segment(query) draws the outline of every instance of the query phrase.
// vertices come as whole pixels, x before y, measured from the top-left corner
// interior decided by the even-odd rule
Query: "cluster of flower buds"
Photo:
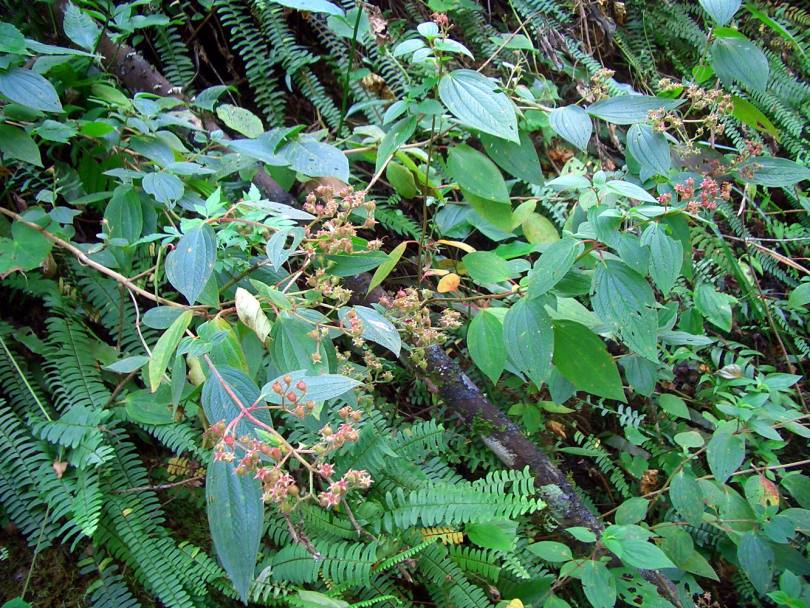
[[[271,387],[272,391],[281,397],[281,404],[285,411],[299,418],[303,418],[308,414],[312,412],[315,406],[314,401],[304,399],[308,390],[306,382],[302,379],[293,384],[291,375],[285,375],[282,379],[274,382]]]
[[[719,183],[711,177],[708,176],[704,178],[699,186],[699,196],[696,198],[696,190],[694,178],[689,178],[682,184],[676,184],[675,190],[681,200],[686,202],[686,209],[691,213],[696,213],[702,210],[713,210],[717,208],[717,199],[730,200],[732,184],[728,182]]]
[[[271,502],[277,504],[281,504],[285,502],[288,497],[299,497],[300,491],[293,477],[278,467],[261,467],[256,470],[255,478],[261,481],[263,489],[262,496],[264,502]]]
[[[319,494],[318,498],[321,505],[326,508],[330,508],[338,505],[343,497],[350,491],[354,489],[366,489],[370,487],[373,481],[371,477],[367,471],[351,469],[345,473],[341,479],[331,482],[327,490]]]
[[[359,433],[354,427],[352,423],[348,422],[340,425],[335,432],[330,425],[326,425],[319,431],[322,438],[321,442],[323,447],[323,451],[328,451],[336,449],[348,443],[356,442],[359,437]]]
[[[353,249],[353,239],[356,235],[358,228],[371,229],[375,224],[374,215],[375,205],[374,201],[366,201],[364,192],[355,192],[349,186],[343,189],[337,194],[331,186],[320,186],[307,196],[304,206],[305,210],[314,215],[321,221],[321,227],[313,234],[307,234],[317,241],[322,253],[331,254],[351,253]],[[361,209],[365,210],[365,221],[360,227],[352,223],[350,216]],[[309,246],[314,252],[314,245]]]

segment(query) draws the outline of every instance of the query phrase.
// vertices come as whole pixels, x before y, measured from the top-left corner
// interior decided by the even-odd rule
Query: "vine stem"
[[[5,352],[6,355],[11,362],[20,378],[44,415],[48,421],[52,421],[52,419],[48,413],[26,378],[6,344],[2,336],[0,336],[0,344]]]
[[[78,248],[35,223],[27,220],[17,213],[1,207],[0,212],[20,223],[35,230],[59,247],[71,253],[81,263],[92,268],[122,284],[131,291],[159,304],[191,310],[198,314],[205,314],[206,306],[189,306],[157,296],[140,287],[123,275],[93,260]]]

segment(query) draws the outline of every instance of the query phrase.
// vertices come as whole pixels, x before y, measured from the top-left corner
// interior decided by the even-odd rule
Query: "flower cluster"
[[[373,228],[375,224],[374,215],[375,205],[374,201],[366,201],[364,192],[356,192],[347,186],[336,193],[332,186],[319,186],[305,198],[304,210],[316,216],[321,226],[313,233],[314,227],[307,227],[307,236],[317,242],[321,252],[328,254],[348,254],[353,252],[353,239],[357,233],[358,226],[351,221],[350,216],[362,209],[365,213],[364,223],[359,227],[367,229]],[[310,249],[315,246],[310,244]]]
[[[341,499],[350,491],[354,489],[368,489],[371,485],[373,481],[371,477],[367,471],[351,469],[345,473],[341,479],[331,482],[327,490],[319,494],[318,498],[320,505],[326,508],[331,508],[340,504]]]
[[[696,213],[702,210],[713,210],[717,208],[717,199],[730,200],[732,184],[728,182],[719,183],[711,177],[707,176],[702,181],[699,186],[699,196],[695,197],[696,193],[695,180],[692,178],[687,179],[684,183],[675,185],[675,190],[681,200],[686,202],[686,209],[691,213]]]

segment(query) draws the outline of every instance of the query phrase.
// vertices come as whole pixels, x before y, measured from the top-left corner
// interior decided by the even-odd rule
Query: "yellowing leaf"
[[[523,603],[520,599],[516,598],[509,601],[508,602],[503,608],[524,608],[524,604]]]
[[[454,291],[458,288],[460,283],[460,276],[454,273],[450,273],[445,276],[441,278],[438,284],[437,291],[440,293],[445,293],[449,292]]]
[[[271,330],[271,325],[269,320],[262,310],[259,301],[251,294],[243,288],[237,288],[235,296],[235,304],[238,317],[242,323],[254,331],[263,344]]]
[[[468,253],[476,252],[476,249],[469,244],[458,241],[440,239],[436,242],[438,243],[458,248]]]
[[[437,537],[443,544],[461,544],[464,540],[464,533],[448,527],[434,527],[432,528],[423,528],[420,531],[424,540],[429,540]]]

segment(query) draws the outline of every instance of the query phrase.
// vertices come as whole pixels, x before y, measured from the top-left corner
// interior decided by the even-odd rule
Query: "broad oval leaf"
[[[78,46],[88,51],[93,51],[100,33],[100,28],[90,16],[72,3],[68,2],[64,13],[63,30],[66,36]]]
[[[616,364],[601,339],[584,326],[575,321],[554,321],[554,349],[553,362],[559,372],[578,389],[594,395],[625,402],[625,397],[620,376]]]
[[[701,524],[704,511],[704,499],[702,491],[697,481],[693,475],[682,470],[674,476],[670,485],[669,493],[670,499],[674,507],[683,518],[691,525],[696,527]]]
[[[674,239],[667,234],[663,225],[656,223],[651,223],[645,230],[641,238],[642,244],[650,248],[649,270],[654,282],[664,295],[668,295],[672,287],[680,275],[683,257],[683,247],[680,241]]]
[[[756,590],[762,594],[766,593],[770,585],[773,574],[775,557],[773,550],[768,542],[752,530],[743,535],[737,548],[737,558],[740,565]]]
[[[710,469],[715,478],[719,483],[723,483],[738,469],[745,459],[745,440],[743,436],[735,433],[736,423],[722,423],[715,431],[707,447],[707,460]]]
[[[529,183],[542,186],[544,181],[539,158],[530,134],[524,131],[520,131],[520,143],[518,144],[483,133],[480,138],[489,157],[499,166],[513,176]]]
[[[530,299],[523,297],[511,307],[504,318],[503,335],[510,361],[522,372],[526,374],[538,387],[545,381],[551,366],[555,343],[552,321],[545,309],[543,301],[538,299]]]
[[[261,483],[250,473],[238,475],[235,469],[236,463],[214,460],[208,466],[206,477],[206,498],[208,518],[213,544],[218,558],[243,602],[248,603],[250,585],[254,577],[254,573],[263,527],[264,511],[262,497]]]
[[[216,112],[217,115],[227,127],[247,137],[252,138],[260,136],[264,131],[264,127],[260,118],[248,110],[231,104],[222,104],[217,107]]]
[[[138,193],[129,186],[123,185],[116,188],[105,210],[104,218],[109,235],[113,238],[121,238],[133,244],[141,235],[143,224],[143,213]]]
[[[592,121],[587,112],[578,106],[573,105],[553,109],[549,115],[549,121],[552,128],[558,135],[581,150],[586,149],[592,133],[593,127]]]
[[[667,99],[653,96],[637,95],[627,95],[609,98],[595,103],[586,109],[588,114],[614,124],[631,124],[646,120],[650,111],[661,109],[668,110],[674,109],[682,104],[684,100]]]
[[[451,148],[448,153],[447,168],[452,178],[458,183],[465,195],[470,194],[484,200],[509,205],[509,193],[503,178],[497,166],[482,153],[465,144],[461,144]]]
[[[742,168],[745,174],[745,181],[750,181],[756,184],[768,187],[788,187],[805,180],[810,180],[810,167],[803,166],[789,159],[777,157],[764,157],[760,156],[751,159],[742,164]]]
[[[504,330],[500,320],[486,310],[482,310],[470,323],[467,334],[467,345],[471,357],[476,366],[496,385],[505,365],[507,353],[504,341]]]
[[[169,253],[166,259],[166,274],[169,281],[187,300],[190,304],[194,304],[203,290],[213,271],[216,258],[216,236],[212,228],[208,224],[203,224],[188,231],[180,240],[173,251]]]
[[[348,160],[345,154],[334,146],[321,142],[309,137],[302,137],[297,140],[290,142],[280,150],[280,154],[288,161],[291,168],[310,177],[335,177],[348,184],[349,178],[349,167]]]
[[[714,20],[718,25],[722,26],[729,22],[741,5],[741,0],[699,0],[702,7]]]
[[[489,79],[478,72],[467,69],[459,69],[445,75],[439,82],[439,95],[443,103],[454,116],[465,125],[486,133],[520,144],[515,109],[512,103],[504,93],[497,91],[497,86]]]
[[[562,543],[553,541],[541,541],[526,546],[527,550],[536,555],[545,561],[554,563],[559,562],[565,562],[570,561],[573,557],[571,550],[568,546]]]
[[[667,175],[671,167],[671,159],[669,145],[664,135],[655,131],[648,124],[633,124],[627,132],[627,144],[629,152],[638,163],[648,176]],[[641,176],[643,181],[645,176]]]
[[[477,283],[483,285],[499,283],[510,279],[513,274],[508,262],[493,252],[480,252],[476,251],[465,255],[462,260],[469,276]]]
[[[764,92],[767,86],[769,71],[768,59],[760,48],[749,40],[733,37],[735,38],[718,38],[712,43],[710,60],[712,67],[719,78],[725,82],[735,81],[754,91]]]
[[[162,203],[171,203],[181,198],[184,192],[184,186],[182,181],[176,176],[172,174],[158,171],[146,174],[143,178],[142,184],[144,191],[151,195],[158,201]]]
[[[48,112],[62,112],[62,107],[57,92],[49,81],[37,72],[22,68],[14,68],[7,71],[0,71],[0,94],[14,102],[31,109]]]
[[[528,297],[533,298],[541,296],[556,286],[571,268],[584,249],[584,245],[580,241],[570,238],[565,238],[550,245],[535,264],[528,277]]]
[[[14,159],[29,163],[37,167],[43,166],[39,148],[35,142],[27,132],[20,128],[2,123],[0,126],[0,150],[5,160]]]

